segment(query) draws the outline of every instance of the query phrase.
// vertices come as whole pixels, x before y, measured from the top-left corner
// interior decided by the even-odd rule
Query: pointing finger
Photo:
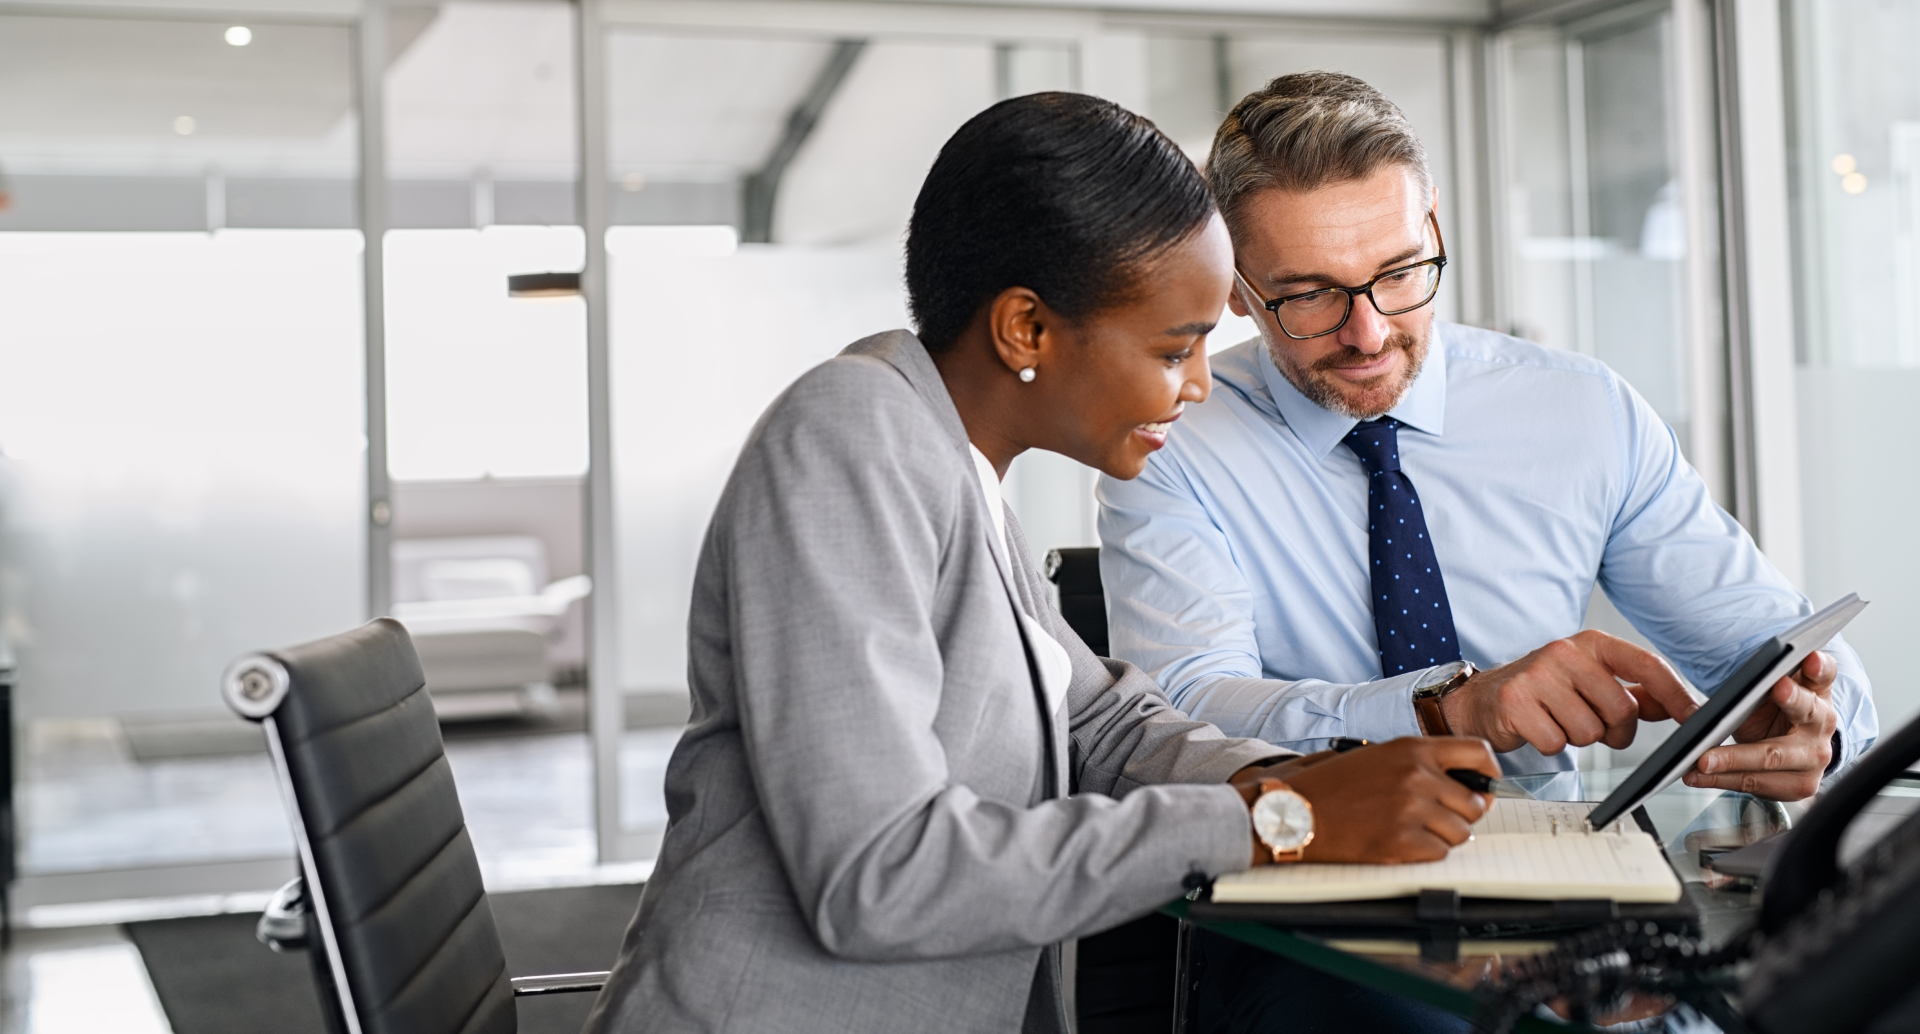
[[[1674,673],[1659,657],[1631,643],[1612,637],[1595,640],[1598,659],[1614,674],[1636,684],[1632,692],[1641,707],[1641,717],[1647,717],[1648,703],[1653,703],[1669,717],[1682,721],[1691,714],[1698,706]]]

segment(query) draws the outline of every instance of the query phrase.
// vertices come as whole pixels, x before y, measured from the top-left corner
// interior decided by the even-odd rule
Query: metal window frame
[[[1804,584],[1803,518],[1801,513],[1796,370],[1796,324],[1788,174],[1786,73],[1780,5],[1772,0],[1713,0],[1713,25],[1722,107],[1720,178],[1725,198],[1722,234],[1727,287],[1728,367],[1736,478],[1747,477],[1750,487],[1746,513],[1735,511],[1772,562],[1794,585]]]
[[[388,614],[392,601],[391,536],[391,484],[388,457],[384,284],[384,235],[389,223],[385,128],[385,79],[389,46],[387,0],[365,0],[355,27],[354,61],[359,144],[358,211],[363,242],[363,333],[366,458],[366,603],[368,619]]]
[[[578,207],[586,244],[581,288],[587,314],[589,460],[585,504],[585,560],[594,588],[587,601],[588,725],[593,771],[593,809],[598,859],[602,864],[635,859],[644,845],[643,838],[626,835],[621,820],[620,748],[625,728],[625,699],[619,676],[619,587],[614,506],[607,234],[611,224],[609,185],[606,68],[607,34],[598,0],[578,0],[576,7],[576,75],[579,154]]]

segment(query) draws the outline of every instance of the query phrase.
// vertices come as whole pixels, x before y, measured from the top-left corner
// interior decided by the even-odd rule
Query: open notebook
[[[1463,897],[1549,900],[1605,898],[1624,903],[1672,903],[1681,897],[1682,887],[1654,838],[1623,820],[1601,831],[1588,832],[1586,817],[1593,804],[1500,798],[1474,828],[1474,838],[1439,861],[1393,865],[1306,863],[1266,866],[1218,878],[1211,899],[1217,903],[1304,903],[1408,897],[1428,889],[1457,890]]]

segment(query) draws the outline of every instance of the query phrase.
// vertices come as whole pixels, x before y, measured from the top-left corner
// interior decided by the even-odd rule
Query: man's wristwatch
[[[1423,734],[1430,736],[1448,736],[1453,734],[1440,705],[1441,699],[1462,686],[1479,671],[1469,662],[1462,660],[1441,665],[1430,670],[1413,686],[1412,699],[1416,716]]]
[[[1263,778],[1258,785],[1260,793],[1251,806],[1251,820],[1255,834],[1272,853],[1273,861],[1277,863],[1300,861],[1307,846],[1314,838],[1314,819],[1312,805],[1302,796],[1279,779]]]

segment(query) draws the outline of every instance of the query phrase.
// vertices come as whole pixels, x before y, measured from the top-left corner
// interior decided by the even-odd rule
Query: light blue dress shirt
[[[1581,630],[1596,580],[1619,611],[1698,687],[1712,689],[1760,642],[1812,612],[1812,605],[1769,563],[1740,525],[1714,503],[1668,427],[1626,383],[1598,360],[1470,327],[1436,322],[1426,365],[1398,406],[1400,460],[1421,498],[1465,659],[1483,668],[1500,665]],[[1368,594],[1367,478],[1356,456],[1340,442],[1357,421],[1311,403],[1283,377],[1258,339],[1213,355],[1214,394],[1188,410],[1138,479],[1101,478],[1099,525],[1112,654],[1153,674],[1179,708],[1234,735],[1253,736],[1306,753],[1339,735],[1380,740],[1419,732],[1409,693],[1424,671],[1382,679]],[[1853,649],[1837,638],[1830,648],[1841,664],[1833,696],[1842,732],[1842,765],[1872,745],[1878,730],[1868,679]],[[1547,758],[1525,745],[1501,757],[1509,773],[1572,769],[1575,750]]]

